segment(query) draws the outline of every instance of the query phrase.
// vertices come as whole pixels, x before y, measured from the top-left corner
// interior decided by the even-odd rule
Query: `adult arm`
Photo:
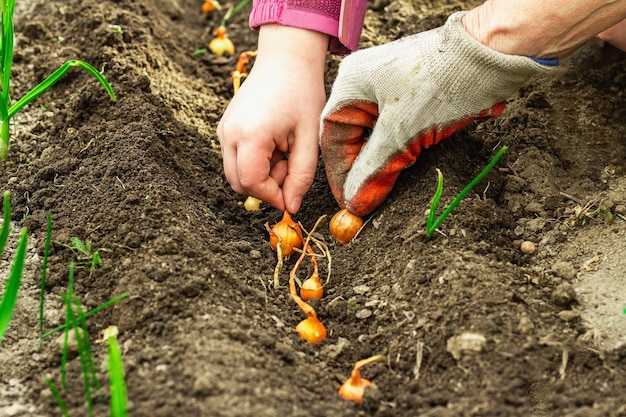
[[[595,0],[561,0],[548,2],[543,0],[508,1],[504,0],[488,0],[482,5],[468,12],[463,21],[464,26],[470,35],[483,44],[496,51],[511,55],[530,56],[538,58],[563,58],[600,33],[626,19],[626,0],[605,1]]]

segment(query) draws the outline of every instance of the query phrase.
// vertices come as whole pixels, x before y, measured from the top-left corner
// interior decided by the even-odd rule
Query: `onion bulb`
[[[323,324],[319,320],[315,315],[311,315],[296,326],[296,330],[302,339],[307,341],[312,344],[316,344],[326,338],[326,330]]]
[[[224,26],[220,26],[214,30],[215,39],[214,37],[209,44],[209,49],[214,53],[219,56],[221,56],[227,53],[232,56],[235,52],[234,44],[226,35],[226,29]]]
[[[214,10],[219,10],[221,7],[218,1],[214,0],[206,0],[202,6],[202,11],[205,15],[206,14]]]
[[[356,403],[361,403],[363,400],[364,392],[367,387],[375,388],[375,385],[370,381],[361,377],[359,369],[363,366],[376,361],[383,359],[383,356],[378,355],[365,359],[356,362],[350,377],[343,383],[338,392],[346,400],[350,400]]]
[[[244,204],[244,208],[248,211],[256,211],[260,210],[260,206],[262,202],[262,201],[258,199],[251,196],[250,196],[245,200]]]
[[[272,227],[270,235],[270,243],[275,252],[280,239],[280,247],[283,258],[289,258],[294,253],[296,248],[300,248],[303,244],[302,234],[301,229],[298,224],[293,221],[289,213],[285,210],[282,220]]]
[[[342,243],[348,243],[354,238],[363,225],[363,219],[359,216],[353,214],[346,209],[342,209],[333,216],[330,222],[330,230],[336,240]]]
[[[320,299],[323,297],[324,292],[323,287],[320,281],[318,273],[314,272],[311,276],[303,282],[300,291],[300,295],[302,299],[306,301]]]

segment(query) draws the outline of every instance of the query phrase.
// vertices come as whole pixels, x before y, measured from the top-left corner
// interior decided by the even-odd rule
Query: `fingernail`
[[[288,211],[291,213],[296,213],[299,209],[301,205],[302,201],[302,196],[294,196],[291,200],[289,204]]]

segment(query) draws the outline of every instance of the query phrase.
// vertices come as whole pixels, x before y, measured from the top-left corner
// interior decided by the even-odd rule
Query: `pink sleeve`
[[[253,8],[249,21],[251,29],[257,30],[264,24],[274,23],[322,32],[331,36],[329,44],[329,51],[339,55],[347,54],[357,49],[367,6],[367,0],[253,0]]]

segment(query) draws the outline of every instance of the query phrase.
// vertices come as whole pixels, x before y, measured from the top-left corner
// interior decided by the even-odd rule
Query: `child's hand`
[[[328,36],[317,32],[277,25],[265,25],[260,30],[258,54],[253,68],[225,112],[218,126],[217,131],[222,150],[225,175],[234,190],[244,195],[250,195],[266,202],[279,209],[295,213],[300,207],[303,196],[307,192],[313,181],[317,164],[319,123],[321,111],[325,103],[324,72]]]

